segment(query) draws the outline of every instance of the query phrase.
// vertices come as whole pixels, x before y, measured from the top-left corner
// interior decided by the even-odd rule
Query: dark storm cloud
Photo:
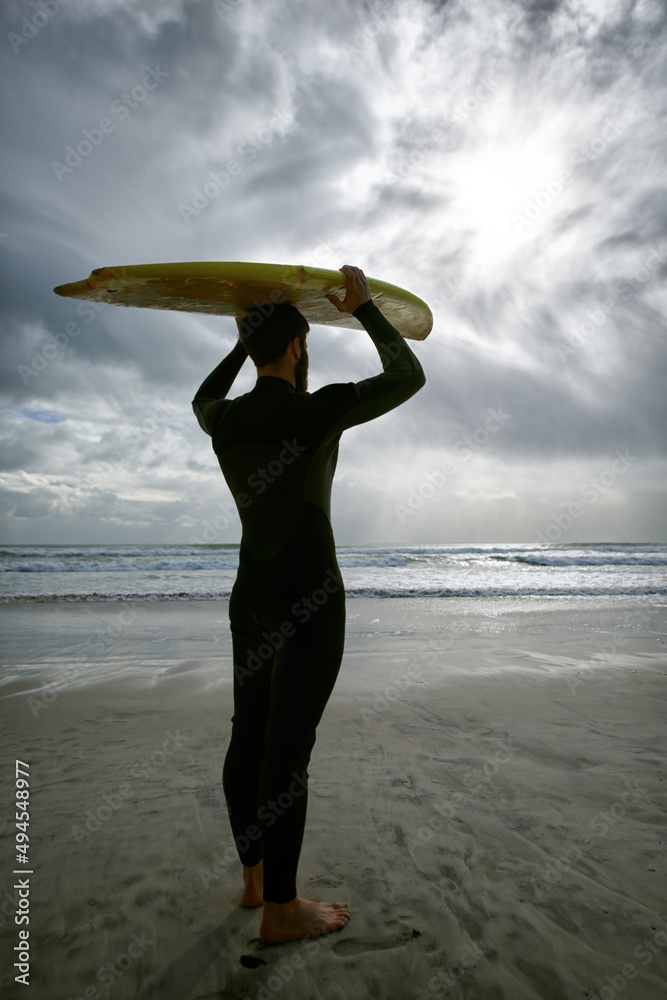
[[[494,407],[512,414],[483,454],[515,493],[501,523],[488,514],[490,538],[518,524],[530,497],[521,485],[540,467],[544,483],[561,477],[566,495],[620,447],[634,449],[645,471],[632,480],[644,522],[658,530],[664,475],[667,202],[664,197],[665,9],[657,2],[605,4],[485,0],[479,4],[407,2],[309,4],[304,2],[90,2],[65,5],[44,24],[38,3],[4,4],[0,40],[5,43],[2,118],[6,143],[0,252],[4,266],[2,391],[6,415],[4,536],[29,537],[33,526],[55,539],[74,511],[110,540],[154,525],[157,538],[187,539],[218,502],[222,487],[210,447],[194,423],[188,402],[195,388],[233,342],[235,325],[228,319],[109,307],[103,310],[52,295],[52,286],[85,277],[93,267],[164,260],[311,260],[329,268],[357,262],[369,273],[409,287],[428,300],[436,317],[432,337],[415,347],[427,372],[427,387],[399,413],[351,434],[341,453],[341,500],[346,530],[365,530],[379,490],[368,469],[385,432],[404,463],[403,482],[417,481]],[[310,336],[314,385],[366,377],[378,364],[363,332],[315,329]],[[437,540],[438,520],[425,515],[417,534]],[[248,362],[234,390],[246,391],[254,379]],[[521,197],[498,212],[514,181]],[[205,197],[203,191],[213,175],[219,177],[219,192]],[[572,175],[557,194],[559,170],[569,165]],[[473,493],[480,469],[462,470]],[[56,414],[57,424],[29,417],[39,412]]]

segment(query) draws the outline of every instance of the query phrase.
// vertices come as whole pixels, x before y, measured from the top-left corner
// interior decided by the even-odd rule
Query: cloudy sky
[[[189,404],[196,388],[235,341],[234,320],[82,303],[54,296],[53,286],[86,277],[94,267],[167,261],[237,260],[363,267],[368,275],[405,286],[430,303],[436,321],[429,339],[414,346],[427,375],[426,387],[399,410],[344,434],[332,505],[338,542],[666,541],[665,362],[667,243],[665,80],[667,17],[663,0],[325,0],[5,0],[2,6],[3,205],[0,224],[3,294],[1,543],[239,541],[240,529],[208,438],[200,431]],[[364,331],[312,327],[310,387],[365,378],[376,363]],[[255,377],[249,361],[233,392],[248,391]]]

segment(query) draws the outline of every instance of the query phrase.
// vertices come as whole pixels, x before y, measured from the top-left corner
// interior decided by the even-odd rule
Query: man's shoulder
[[[304,405],[316,406],[323,402],[328,402],[333,399],[344,398],[354,394],[354,383],[350,382],[346,383],[329,383],[312,392],[298,393],[297,398],[303,400]]]

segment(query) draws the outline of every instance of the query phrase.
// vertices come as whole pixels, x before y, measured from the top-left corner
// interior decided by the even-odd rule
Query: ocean
[[[521,597],[634,596],[667,594],[667,544],[522,544],[469,544],[338,546],[337,553],[348,597]],[[6,546],[0,550],[0,601],[77,602],[132,600],[169,601],[229,598],[238,563],[238,545],[144,545],[38,545]]]

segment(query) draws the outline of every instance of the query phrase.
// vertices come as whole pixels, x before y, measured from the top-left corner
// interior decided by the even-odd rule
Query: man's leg
[[[308,624],[295,622],[295,633],[276,654],[273,668],[269,717],[265,737],[265,761],[260,788],[264,859],[264,906],[260,936],[265,942],[276,943],[330,932],[345,925],[350,915],[348,904],[311,902],[296,895],[296,875],[306,819],[308,767],[317,727],[338,675],[343,651],[345,618],[343,586],[338,594],[329,595],[324,605],[318,606]]]
[[[316,737],[316,729],[335,684],[343,655],[345,613],[343,595],[335,594],[328,599],[329,606],[320,607],[307,624],[294,622],[295,632],[276,653],[271,680],[269,712],[265,735],[265,759],[260,786],[260,817],[263,832],[264,882],[264,899],[277,903],[284,903],[296,898],[296,876],[306,819],[308,792],[308,765]]]
[[[259,631],[252,633],[232,630],[234,669],[234,708],[231,737],[223,767],[223,788],[233,834],[239,857],[245,867],[255,867],[262,857],[261,833],[258,822],[259,790],[265,751],[264,736],[269,711],[271,676],[273,661],[272,651]]]

